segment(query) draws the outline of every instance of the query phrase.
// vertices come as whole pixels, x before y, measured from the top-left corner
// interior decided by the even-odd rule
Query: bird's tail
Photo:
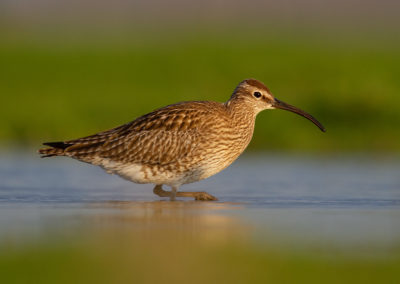
[[[41,156],[42,158],[56,156],[64,156],[65,154],[65,149],[72,145],[64,142],[45,142],[47,143],[43,143],[43,145],[48,146],[50,146],[46,148],[42,148],[38,150],[38,152]]]

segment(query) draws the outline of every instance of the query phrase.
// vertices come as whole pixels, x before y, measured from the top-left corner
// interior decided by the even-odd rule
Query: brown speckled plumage
[[[190,196],[200,200],[215,200],[214,197],[204,192],[196,193],[176,192],[179,186],[206,178],[221,171],[232,163],[245,149],[251,140],[257,113],[264,109],[274,108],[277,101],[262,83],[253,79],[248,79],[240,83],[229,100],[225,103],[202,101],[183,102],[158,109],[131,122],[107,131],[102,132],[89,136],[69,141],[44,143],[52,148],[43,148],[38,151],[43,157],[56,156],[68,156],[89,163],[103,167],[108,173],[114,173],[134,182],[141,183],[153,183],[157,185],[154,192],[160,196],[168,196],[173,199],[177,196]],[[172,186],[172,192],[167,192],[161,189],[162,184]],[[260,92],[263,96],[258,99],[254,96],[254,92]]]

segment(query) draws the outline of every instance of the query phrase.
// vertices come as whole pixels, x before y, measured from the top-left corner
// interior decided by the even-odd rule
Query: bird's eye
[[[259,98],[263,95],[259,92],[257,91],[253,93],[254,97]]]

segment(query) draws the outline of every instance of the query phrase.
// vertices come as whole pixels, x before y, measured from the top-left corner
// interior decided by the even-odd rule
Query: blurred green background
[[[320,120],[326,127],[328,132],[322,135],[309,121],[283,111],[267,111],[259,115],[251,149],[318,152],[375,152],[398,153],[400,149],[400,42],[397,22],[392,18],[394,1],[378,6],[368,2],[360,9],[344,2],[322,4],[311,1],[304,3],[309,9],[301,8],[294,0],[287,8],[273,2],[246,4],[221,4],[215,6],[208,1],[193,7],[178,0],[167,4],[157,1],[147,6],[140,1],[130,7],[125,0],[113,4],[103,0],[92,9],[77,1],[57,6],[41,0],[36,5],[24,3],[25,10],[10,1],[5,1],[1,25],[0,63],[0,92],[2,99],[0,114],[0,140],[5,147],[11,145],[38,147],[40,142],[76,138],[117,126],[159,107],[185,100],[207,100],[226,101],[237,84],[245,78],[255,78],[264,82],[278,98],[306,110]]]

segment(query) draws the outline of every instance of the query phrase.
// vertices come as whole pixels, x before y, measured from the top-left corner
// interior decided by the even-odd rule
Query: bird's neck
[[[244,101],[239,99],[232,99],[225,103],[226,108],[231,120],[232,125],[241,136],[245,139],[248,144],[252,137],[254,129],[256,116],[257,114],[252,106],[248,104]]]
[[[246,124],[247,123],[254,124],[254,123],[257,113],[252,105],[249,104],[244,101],[246,99],[231,99],[225,103],[228,112],[233,120],[238,122],[239,124],[242,122]]]

